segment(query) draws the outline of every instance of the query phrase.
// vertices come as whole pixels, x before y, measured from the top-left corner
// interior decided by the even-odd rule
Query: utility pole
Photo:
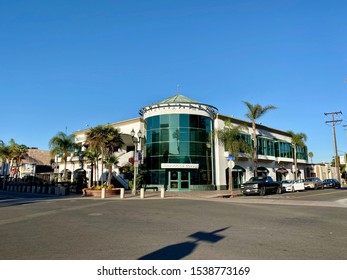
[[[335,152],[335,166],[337,170],[337,178],[341,183],[340,168],[339,163],[339,159],[337,145],[336,137],[335,124],[338,123],[342,122],[342,119],[338,120],[335,119],[335,115],[343,114],[342,113],[340,110],[339,112],[335,112],[323,113],[326,115],[330,115],[332,116],[332,120],[328,121],[326,121],[327,125],[328,123],[332,123],[333,137],[334,146]]]

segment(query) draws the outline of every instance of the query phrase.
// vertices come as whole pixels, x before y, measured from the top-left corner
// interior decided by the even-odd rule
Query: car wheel
[[[266,192],[265,186],[264,188],[263,186],[260,190],[259,195],[261,196],[265,196]]]

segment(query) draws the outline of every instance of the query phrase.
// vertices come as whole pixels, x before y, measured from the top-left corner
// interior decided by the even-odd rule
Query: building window
[[[213,124],[210,118],[198,115],[178,114],[168,114],[146,118],[147,131],[146,156],[147,168],[150,173],[157,174],[152,176],[151,184],[165,184],[166,177],[162,173],[166,171],[160,169],[161,163],[199,163],[199,170],[191,170],[192,184],[212,184],[212,156],[211,137]]]
[[[275,156],[278,157],[289,158],[293,158],[293,150],[292,145],[291,143],[278,141],[278,142],[275,143]]]
[[[262,137],[257,137],[257,151],[258,155],[273,156],[275,156],[275,144],[274,140]]]

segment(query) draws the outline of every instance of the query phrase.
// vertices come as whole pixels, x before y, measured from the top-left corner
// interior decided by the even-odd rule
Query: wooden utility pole
[[[343,114],[342,113],[340,110],[339,112],[335,112],[323,113],[326,115],[330,115],[332,116],[332,120],[328,121],[325,122],[328,123],[332,123],[333,137],[334,146],[335,152],[335,166],[337,170],[337,179],[341,182],[340,168],[339,163],[339,159],[337,145],[336,137],[335,124],[338,123],[342,122],[342,119],[338,120],[335,119],[335,115]]]

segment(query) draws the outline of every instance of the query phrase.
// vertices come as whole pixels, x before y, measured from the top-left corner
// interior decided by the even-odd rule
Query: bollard
[[[102,188],[101,191],[101,198],[104,199],[106,198],[106,188]]]
[[[145,198],[145,190],[146,189],[142,188],[140,190],[140,197],[141,199]]]
[[[120,198],[123,199],[124,199],[125,192],[124,188],[121,188],[120,193]]]
[[[161,189],[161,198],[164,198],[165,196],[165,189],[163,186]]]

